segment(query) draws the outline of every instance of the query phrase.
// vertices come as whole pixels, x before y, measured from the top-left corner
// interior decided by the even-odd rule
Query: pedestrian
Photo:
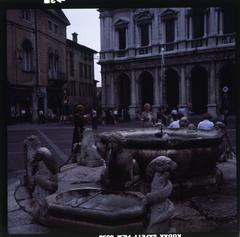
[[[114,120],[114,124],[117,124],[118,122],[118,111],[116,107],[115,107],[113,111]]]
[[[91,110],[91,115],[92,129],[95,130],[97,129],[97,112],[93,107]]]
[[[179,120],[180,122],[178,112],[176,110],[172,110],[171,113],[172,121],[168,127],[168,128],[173,129],[179,129],[180,127]]]
[[[163,107],[160,107],[158,112],[157,113],[157,122],[160,123],[161,123],[165,126],[167,126],[168,117],[166,111],[166,107],[162,106]]]
[[[211,121],[210,121],[212,118],[210,114],[209,113],[205,113],[204,115],[203,113],[202,119],[204,119],[200,122],[199,123],[197,127],[199,129],[206,130],[210,130],[214,129],[214,123]]]
[[[75,107],[74,112],[73,119],[74,117],[74,129],[72,143],[72,152],[76,152],[77,151],[73,148],[77,146],[74,144],[79,144],[82,138],[82,134],[84,129],[84,107],[80,104]]]
[[[38,113],[39,117],[39,123],[44,123],[44,113],[42,109],[40,109]]]
[[[142,126],[143,127],[152,127],[154,124],[154,118],[153,114],[151,110],[151,105],[149,103],[145,103],[147,104],[144,104],[144,110],[141,116]]]
[[[179,123],[180,128],[187,128],[189,124],[189,121],[187,117],[186,116],[182,116],[184,117],[180,118]]]

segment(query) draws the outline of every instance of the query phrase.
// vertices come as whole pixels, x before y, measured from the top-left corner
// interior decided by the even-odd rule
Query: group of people
[[[125,122],[130,121],[130,118],[128,109],[124,108],[121,108],[117,109],[116,107],[112,109],[109,109],[103,110],[102,123],[105,125],[113,124],[112,125],[119,123],[117,122]]]
[[[207,113],[203,114],[202,119],[202,121],[197,124],[197,126],[189,120],[185,112],[186,111],[178,110],[172,110],[170,114],[167,112],[167,108],[163,106],[164,107],[161,107],[157,113],[157,117],[156,115],[155,117],[151,110],[151,105],[147,102],[144,106],[144,110],[141,115],[142,127],[152,127],[152,126],[161,124],[166,127],[172,129],[186,128],[193,129],[198,128],[196,129],[210,130],[214,128],[214,123],[210,120],[212,119],[211,115]]]

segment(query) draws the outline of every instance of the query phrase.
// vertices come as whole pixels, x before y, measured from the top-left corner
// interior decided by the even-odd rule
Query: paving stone
[[[191,207],[191,203],[188,201],[186,202],[174,202],[175,208],[174,219],[183,220],[205,220],[207,219],[198,212],[198,211]]]
[[[8,227],[11,227],[24,225],[33,223],[33,220],[31,216],[22,210],[15,210],[17,211],[9,212],[8,215]]]
[[[11,234],[43,234],[48,233],[51,231],[48,228],[37,224],[30,224],[28,225],[23,225],[11,227],[8,229],[8,233]]]
[[[209,232],[214,231],[216,227],[216,223],[212,221],[200,220],[185,220],[185,221],[173,219],[170,225],[176,229],[176,233],[180,233],[185,232],[183,233],[194,232]]]
[[[202,214],[207,218],[218,221],[223,221],[230,220],[236,218],[237,214],[237,203],[236,196],[231,196],[213,195],[211,196],[195,197],[191,199],[192,205]]]

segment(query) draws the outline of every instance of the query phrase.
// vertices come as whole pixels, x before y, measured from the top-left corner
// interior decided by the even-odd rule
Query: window
[[[79,77],[82,78],[83,76],[83,64],[81,63],[79,63]]]
[[[75,81],[71,81],[71,94],[72,96],[76,96],[76,86]]]
[[[225,8],[222,10],[223,14],[223,33],[225,34],[234,33],[235,31],[235,26],[234,22],[235,24],[234,15],[234,9],[230,8]]]
[[[58,33],[58,25],[54,24],[54,31],[57,35]]]
[[[119,29],[118,30],[119,45],[119,49],[125,49],[126,47],[126,28],[121,28]]]
[[[84,78],[88,78],[88,69],[86,64],[84,64]]]
[[[90,80],[92,77],[92,70],[91,66],[88,66],[89,74],[88,72],[89,78]]]
[[[144,25],[140,25],[140,29],[141,41],[141,46],[145,46],[149,45],[149,25],[147,24],[142,24]]]
[[[175,21],[172,17],[172,19],[166,20],[165,23],[165,35],[166,43],[169,43],[174,41],[175,39]]]
[[[80,82],[79,85],[79,96],[82,96],[82,87]]]
[[[22,18],[27,21],[31,21],[31,11],[29,9],[25,9],[23,10],[22,11]]]
[[[200,38],[204,36],[204,13],[203,9],[197,8],[192,10],[193,29],[193,36],[194,40],[196,38]]]
[[[49,79],[57,79],[58,74],[59,56],[57,50],[53,51],[52,48],[49,48],[48,53],[48,67]]]
[[[51,32],[52,31],[53,25],[51,21],[48,21],[48,28]]]
[[[74,53],[72,52],[70,52],[69,56],[70,54],[70,75],[73,76],[74,76]]]
[[[23,71],[28,71],[28,72],[32,71],[32,59],[33,61],[32,56],[33,50],[32,45],[30,41],[31,40],[25,39],[22,44],[22,67]]]

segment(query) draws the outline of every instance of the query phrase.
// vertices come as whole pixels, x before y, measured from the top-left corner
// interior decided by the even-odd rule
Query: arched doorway
[[[179,78],[178,74],[175,70],[171,69],[168,69],[166,72],[166,79],[165,83],[166,93],[166,102],[170,110],[174,109],[178,109],[177,108],[179,104]]]
[[[143,72],[140,76],[140,96],[141,106],[144,107],[142,106],[146,103],[151,103],[149,104],[153,105],[153,79],[152,75],[148,72]]]
[[[130,88],[130,81],[129,77],[125,74],[121,74],[118,79],[119,85],[118,89],[119,107],[124,109],[128,109],[128,108],[130,104],[130,93],[131,95]]]
[[[192,111],[197,114],[202,114],[206,112],[207,112],[208,96],[208,74],[206,70],[202,67],[198,66],[196,67],[194,67],[191,72],[191,83]]]
[[[228,63],[223,66],[220,71],[220,87],[221,105],[221,109],[222,109],[227,106],[229,115],[230,114],[235,114],[236,112],[236,91],[237,85],[235,75],[235,65],[231,63]],[[227,93],[224,93],[223,90],[224,87],[227,87],[228,89]]]

